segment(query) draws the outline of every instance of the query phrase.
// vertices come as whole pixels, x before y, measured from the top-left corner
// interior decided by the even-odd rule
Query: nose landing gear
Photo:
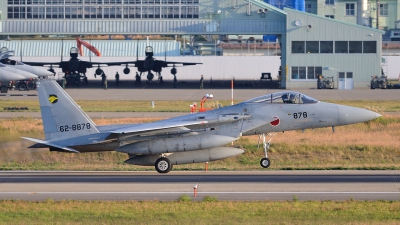
[[[264,133],[259,136],[258,148],[259,148],[259,144],[261,137],[263,140],[264,155],[265,157],[260,160],[260,163],[261,167],[266,168],[268,168],[270,165],[271,164],[269,158],[268,160],[268,156],[267,152],[270,146],[270,143],[272,139],[275,135],[277,133],[272,134],[268,133],[266,134]],[[271,135],[272,137],[266,143],[266,135]]]

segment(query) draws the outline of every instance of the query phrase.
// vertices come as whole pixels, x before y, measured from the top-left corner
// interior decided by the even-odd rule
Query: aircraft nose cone
[[[381,114],[368,110],[360,108],[348,106],[341,106],[338,108],[339,116],[339,120],[341,124],[350,124],[364,122],[369,121],[382,116]]]

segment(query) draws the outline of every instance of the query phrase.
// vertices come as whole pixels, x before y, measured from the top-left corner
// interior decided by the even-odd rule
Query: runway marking
[[[400,194],[400,190],[399,192],[199,192],[197,193],[210,194]],[[0,196],[2,194],[173,194],[192,193],[194,192],[189,191],[185,191],[187,192],[181,191],[183,192],[0,192]]]

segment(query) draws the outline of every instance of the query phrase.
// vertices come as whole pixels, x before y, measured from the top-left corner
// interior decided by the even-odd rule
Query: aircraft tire
[[[268,168],[270,165],[270,160],[267,158],[262,158],[260,162],[261,167],[266,168]]]
[[[163,173],[167,173],[172,169],[172,165],[169,159],[164,157],[162,157],[158,159],[157,160],[155,163],[155,169],[158,171],[156,172]]]
[[[370,89],[375,89],[375,85],[372,81],[370,87],[372,88]]]
[[[19,83],[18,89],[21,91],[27,91],[28,89],[27,85],[25,83],[21,83],[20,85]]]
[[[7,93],[8,91],[8,90],[6,86],[2,86],[0,87],[1,91],[0,92],[3,93]]]

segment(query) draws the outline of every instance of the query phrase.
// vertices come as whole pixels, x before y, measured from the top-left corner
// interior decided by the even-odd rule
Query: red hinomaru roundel
[[[279,117],[275,116],[272,117],[276,119],[270,122],[271,127],[272,126],[278,126],[280,124],[280,120]]]

